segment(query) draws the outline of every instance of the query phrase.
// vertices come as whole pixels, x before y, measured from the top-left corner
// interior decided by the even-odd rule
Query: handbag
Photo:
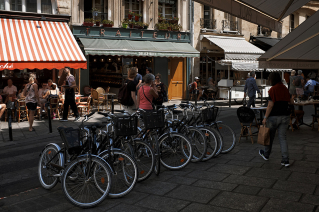
[[[270,129],[263,125],[261,125],[259,129],[257,143],[262,145],[266,146],[270,145],[270,136],[269,131]]]

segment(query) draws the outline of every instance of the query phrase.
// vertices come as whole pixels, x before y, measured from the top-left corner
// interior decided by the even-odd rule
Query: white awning
[[[265,70],[263,68],[259,68],[259,62],[257,61],[250,61],[226,60],[221,60],[217,62],[220,63],[218,64],[225,66],[231,66],[231,69],[237,71],[253,71],[260,72]],[[267,72],[290,72],[293,70],[291,69],[266,69]]]
[[[222,49],[223,49],[225,56],[225,60],[249,60],[256,61],[261,55],[265,53],[264,51],[250,43],[245,40],[245,38],[241,37],[234,37],[220,36],[216,36],[204,35],[203,37],[209,40],[211,43],[216,45]]]

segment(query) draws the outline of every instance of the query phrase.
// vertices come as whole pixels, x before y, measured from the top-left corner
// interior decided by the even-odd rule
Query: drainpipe
[[[193,46],[193,30],[194,32],[193,23],[193,9],[194,11],[193,5],[193,1],[191,0],[189,0],[189,25],[190,31],[189,29],[190,37],[190,45]],[[188,84],[190,83],[190,76],[192,68],[192,58],[188,58],[187,60],[187,64],[188,70],[187,68],[186,84],[187,88],[188,88]],[[189,99],[189,92],[188,92],[187,93],[187,99]],[[187,91],[189,90],[187,89]]]

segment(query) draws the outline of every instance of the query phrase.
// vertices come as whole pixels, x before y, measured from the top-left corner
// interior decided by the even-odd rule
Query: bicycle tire
[[[176,170],[180,169],[184,167],[191,161],[193,154],[192,149],[192,145],[188,138],[182,134],[178,133],[166,133],[159,138],[159,143],[161,154],[160,160],[162,165],[167,168],[172,170]],[[173,160],[174,161],[169,163],[167,159],[171,159],[175,156],[178,156]],[[173,164],[177,164],[178,165],[173,165]]]
[[[104,152],[100,155],[99,156],[103,159],[108,163],[109,163],[113,170],[112,178],[111,182],[112,180],[111,188],[109,192],[109,197],[113,198],[117,198],[122,197],[126,195],[132,190],[135,185],[137,181],[137,176],[138,172],[136,164],[134,160],[130,155],[125,152],[121,151],[108,151]],[[100,187],[99,189],[103,191]],[[112,157],[109,156],[112,155]]]
[[[215,134],[217,141],[217,150],[213,157],[217,157],[222,151],[223,145],[223,141],[221,136],[219,132],[214,128],[210,127],[210,130]]]
[[[55,187],[58,182],[58,177],[52,175],[60,174],[58,171],[54,170],[55,168],[50,166],[50,167],[44,165],[49,161],[58,153],[59,149],[54,145],[50,144],[51,145],[46,146],[44,150],[42,151],[39,162],[38,167],[38,175],[40,183],[43,188],[48,190],[53,188],[54,187]],[[62,153],[59,153],[56,157],[50,164],[53,164],[58,165],[62,167],[63,166],[61,156]]]
[[[211,129],[204,127],[200,127],[202,128],[198,128],[205,134],[207,141],[207,150],[206,154],[203,158],[202,161],[206,161],[210,159],[214,156],[217,151],[217,139],[215,135],[211,130]]]
[[[151,136],[151,145],[153,149],[155,156],[154,173],[158,176],[160,173],[160,168],[161,170],[160,165],[161,167],[160,158],[160,149],[159,145],[158,138],[157,134]]]
[[[70,163],[66,168],[63,175],[62,180],[62,189],[67,199],[74,205],[83,208],[90,208],[95,206],[102,202],[108,195],[111,185],[111,172],[108,167],[105,161],[98,157],[94,156],[91,157],[91,161],[90,164],[88,159],[85,155],[84,157],[80,157]],[[103,184],[103,192],[100,191]],[[88,168],[90,168],[90,172],[87,173]],[[79,189],[73,193],[73,191],[78,188]],[[96,180],[99,178],[100,182]]]
[[[188,137],[192,144],[193,150],[193,157],[191,161],[194,162],[198,162],[202,160],[206,153],[207,149],[207,141],[205,137],[205,134],[199,129],[195,127],[186,127],[189,129],[187,129],[188,131],[186,135]]]
[[[138,182],[145,180],[152,174],[154,168],[155,162],[155,156],[153,151],[150,145],[145,142],[140,140],[134,139],[133,151],[134,153],[133,157],[136,163],[138,171]]]
[[[221,136],[223,143],[223,148],[221,152],[222,153],[224,154],[230,152],[235,147],[236,143],[236,135],[234,131],[233,131],[231,127],[230,127],[224,123],[217,123],[217,130]]]

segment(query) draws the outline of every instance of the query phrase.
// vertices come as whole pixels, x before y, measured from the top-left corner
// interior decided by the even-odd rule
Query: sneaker
[[[281,161],[281,165],[286,167],[290,166],[289,161]]]
[[[79,116],[77,117],[76,117],[74,121],[78,121],[81,117]]]
[[[61,122],[67,122],[69,120],[65,119],[60,119]]]
[[[264,151],[263,150],[259,150],[259,153],[260,155],[263,159],[268,161],[269,159],[269,157],[267,157],[264,155]]]

